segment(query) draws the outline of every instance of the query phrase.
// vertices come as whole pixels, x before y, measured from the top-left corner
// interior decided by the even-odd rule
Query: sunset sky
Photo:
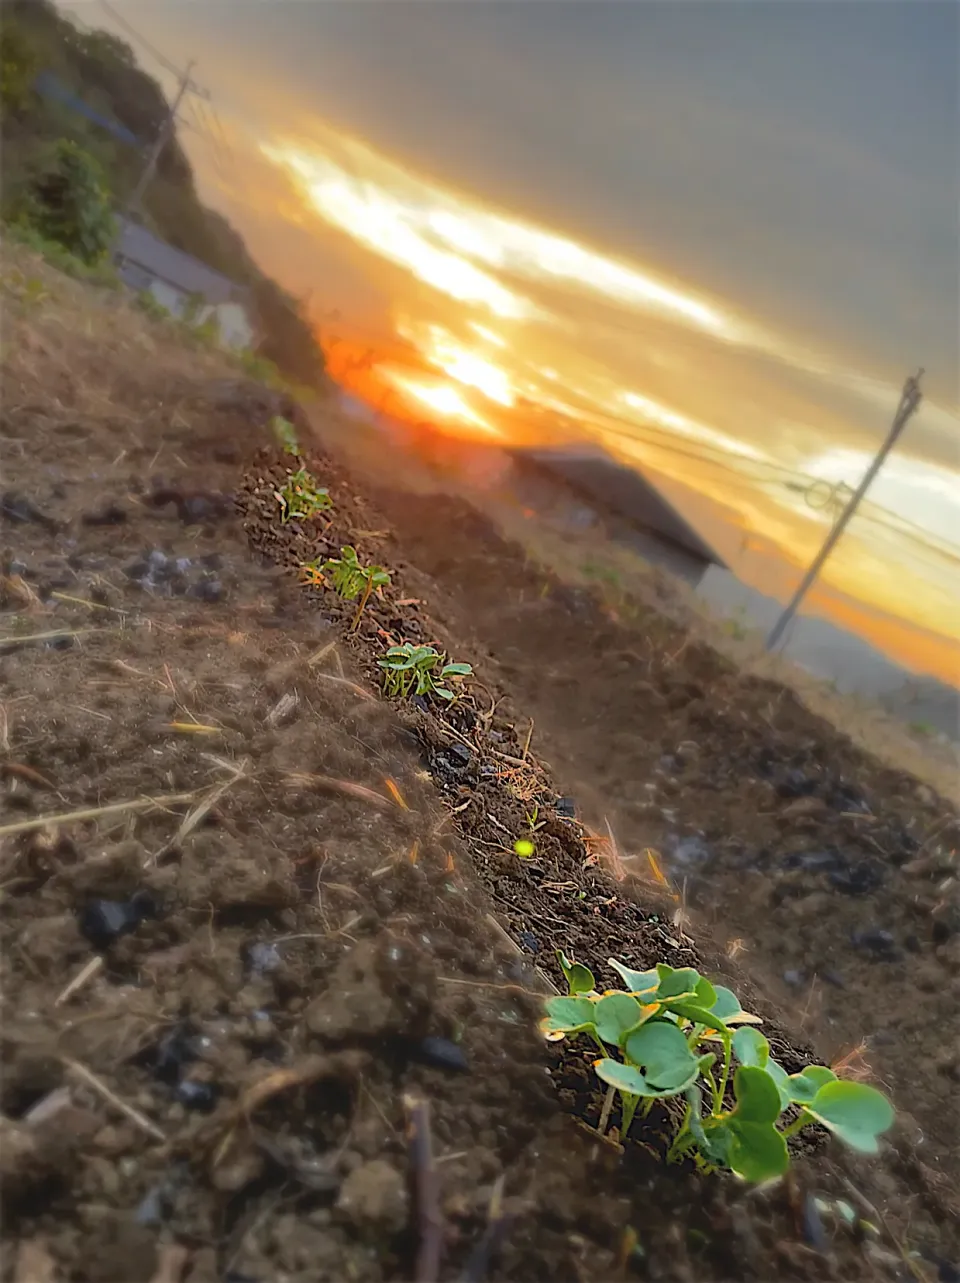
[[[116,4],[114,8],[161,53],[180,65],[194,57],[224,132],[203,103],[193,105],[183,134],[204,198],[231,217],[264,267],[308,301],[343,381],[388,410],[489,439],[595,439],[685,496],[684,511],[745,579],[769,592],[785,565],[807,562],[825,535],[829,513],[812,509],[827,487],[802,492],[816,478],[855,485],[892,420],[905,376],[924,366],[924,401],[827,570],[828,586],[866,607],[875,644],[888,635],[890,653],[956,681],[960,667],[960,416],[958,412],[960,140],[960,6],[948,1],[602,3],[393,0],[215,0]],[[68,11],[129,38],[98,4],[70,3]],[[168,89],[173,78],[133,41],[142,62]]]

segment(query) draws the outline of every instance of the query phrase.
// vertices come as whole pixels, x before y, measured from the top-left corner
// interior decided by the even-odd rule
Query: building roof
[[[710,564],[726,568],[726,562],[693,528],[668,501],[641,473],[620,464],[602,452],[520,449],[513,452],[515,456],[561,478],[574,489],[636,526],[655,534],[665,541]]]
[[[221,304],[241,297],[246,293],[242,287],[197,259],[173,247],[154,235],[143,226],[130,220],[121,220],[121,233],[118,249],[119,255],[146,270],[153,276],[186,293],[200,295],[209,304]]]

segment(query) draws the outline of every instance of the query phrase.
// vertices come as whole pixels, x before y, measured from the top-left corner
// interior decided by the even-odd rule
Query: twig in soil
[[[188,802],[195,799],[196,792],[135,799],[126,802],[110,804],[102,807],[87,808],[71,812],[39,817],[6,825],[0,827],[0,838],[20,833],[37,830],[49,825],[60,825],[94,819],[104,815],[138,811]]]
[[[103,968],[103,957],[99,954],[90,959],[71,981],[65,987],[54,1001],[54,1007],[60,1007],[73,996]]]
[[[385,777],[384,783],[388,791],[394,800],[401,809],[406,810],[410,809],[395,781],[389,777]]]
[[[615,878],[619,882],[623,881],[625,877],[625,870],[618,844],[609,821],[605,816],[604,821],[607,831],[609,839],[609,850]]]
[[[521,761],[526,761],[529,750],[534,728],[534,721],[532,717],[530,723],[525,739],[521,756]]]
[[[167,1138],[161,1130],[136,1108],[123,1101],[95,1075],[88,1069],[77,1061],[65,1058],[62,1062],[69,1072],[79,1079],[122,1113],[141,1130],[158,1141],[165,1142]]]
[[[20,1242],[17,1251],[13,1274],[13,1283],[55,1283],[57,1275],[56,1264],[42,1240],[38,1239],[27,1239]]]
[[[94,610],[99,610],[124,615],[131,613],[129,610],[100,603],[91,600],[56,591],[50,593],[51,597],[60,601],[82,605]]]
[[[403,1101],[407,1119],[407,1126],[414,1180],[420,1237],[415,1270],[415,1283],[436,1283],[439,1273],[443,1236],[443,1223],[439,1203],[439,1191],[436,1170],[433,1159],[429,1102],[406,1094]]]
[[[460,1283],[480,1283],[485,1278],[494,1253],[500,1245],[508,1225],[508,1218],[504,1215],[503,1200],[503,1190],[505,1178],[501,1173],[494,1185],[488,1207],[487,1224],[480,1239],[471,1253],[460,1276]]]
[[[602,1135],[605,1135],[616,1092],[616,1088],[610,1085],[606,1092],[597,1128],[598,1132]]]
[[[0,763],[0,777],[13,776],[35,785],[49,790],[58,793],[56,786],[45,776],[33,768],[24,764],[13,762]]]
[[[316,674],[317,679],[337,684],[346,687],[362,699],[367,701],[376,699],[373,695],[355,683],[346,678],[330,674],[321,674]]]
[[[249,764],[248,759],[244,759],[236,766],[232,768],[233,772],[229,779],[215,786],[207,795],[183,820],[176,833],[150,861],[152,863],[184,840],[201,822],[227,791],[244,777]]]
[[[249,1085],[237,1103],[236,1111],[237,1117],[248,1117],[275,1095],[292,1087],[304,1086],[316,1081],[331,1072],[332,1062],[330,1057],[319,1053],[305,1057],[299,1064],[269,1072]]]
[[[0,647],[15,646],[22,644],[65,637],[79,637],[105,631],[105,629],[86,629],[76,630],[58,629],[38,633],[0,638]]]
[[[384,808],[390,808],[395,804],[392,800],[367,787],[354,782],[331,777],[293,772],[283,774],[283,778],[292,784],[317,788],[352,796]],[[0,828],[0,835],[4,832]]]
[[[320,663],[336,646],[336,642],[330,642],[320,648],[307,658],[306,662],[308,667],[312,667]]]

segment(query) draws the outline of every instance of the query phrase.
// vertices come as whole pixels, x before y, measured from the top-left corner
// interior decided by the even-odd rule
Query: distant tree
[[[39,68],[39,62],[35,47],[22,27],[9,22],[3,22],[0,26],[0,108],[4,114],[18,115],[24,111],[29,102],[31,86]]]
[[[114,229],[111,201],[102,169],[92,156],[70,140],[60,139],[49,149],[39,166],[30,189],[25,213],[27,221],[45,238],[60,244],[84,262],[93,263],[102,258],[110,244]]]

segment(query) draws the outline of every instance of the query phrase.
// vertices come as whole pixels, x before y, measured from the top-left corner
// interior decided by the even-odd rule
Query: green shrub
[[[94,264],[103,259],[111,243],[115,227],[110,198],[103,171],[96,159],[72,141],[61,138],[46,152],[30,185],[21,217],[47,241],[55,242],[86,264]]]
[[[826,1066],[810,1065],[791,1075],[770,1057],[770,1044],[754,1026],[761,1020],[743,1010],[733,991],[713,984],[692,968],[675,969],[663,963],[639,973],[613,959],[608,960],[627,988],[598,994],[591,970],[557,953],[570,993],[547,1000],[543,1031],[549,1039],[582,1034],[591,1037],[602,1053],[593,1066],[599,1078],[621,1097],[622,1137],[628,1132],[638,1107],[646,1114],[657,1099],[683,1097],[687,1106],[667,1156],[671,1162],[691,1152],[702,1169],[727,1168],[746,1181],[761,1182],[782,1176],[790,1165],[786,1140],[807,1125],[820,1123],[852,1149],[869,1155],[878,1151],[877,1137],[893,1125],[894,1109],[881,1093],[868,1085],[842,1080]],[[786,1113],[794,1116],[778,1128]]]
[[[11,240],[41,255],[48,264],[72,278],[113,289],[120,289],[120,279],[107,259],[93,264],[86,263],[59,243],[46,238],[35,228],[21,221],[5,225],[4,233]]]

